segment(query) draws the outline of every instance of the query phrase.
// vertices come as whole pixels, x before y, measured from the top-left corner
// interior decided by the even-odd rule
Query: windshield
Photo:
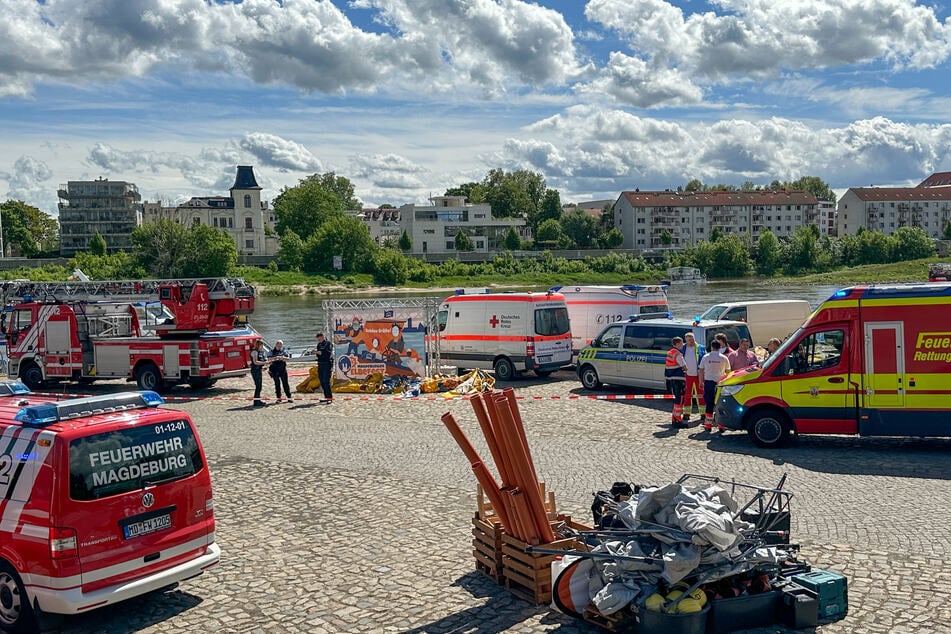
[[[785,358],[789,354],[794,342],[798,340],[803,329],[799,328],[784,341],[779,348],[762,363],[764,370],[770,368],[780,360]]]
[[[568,313],[566,307],[554,307],[550,308],[540,308],[535,310],[535,334],[543,336],[556,336],[568,333],[570,329]]]
[[[638,313],[642,316],[649,315],[666,315],[669,311],[669,306],[666,304],[662,304],[658,305],[649,305],[641,306]]]
[[[200,471],[203,465],[198,443],[191,426],[186,420],[166,421],[91,435],[71,441],[69,449],[70,463],[70,497],[75,500],[92,500],[137,490],[156,482],[187,477]]]
[[[707,310],[707,311],[700,315],[700,320],[718,320],[727,308],[727,306],[723,305],[715,305]]]

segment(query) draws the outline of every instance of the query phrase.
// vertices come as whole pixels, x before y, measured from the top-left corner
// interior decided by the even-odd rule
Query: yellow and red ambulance
[[[159,589],[198,575],[219,562],[220,550],[215,541],[215,519],[209,467],[191,419],[184,413],[157,407],[164,401],[154,392],[132,392],[59,401],[30,393],[21,383],[0,383],[0,629],[7,631],[34,631],[40,615],[80,613]]]
[[[715,413],[717,423],[729,429],[746,430],[758,446],[780,446],[797,434],[856,434],[864,436],[897,436],[942,437],[951,435],[951,287],[948,283],[858,286],[837,291],[763,364],[730,374],[720,382]]]

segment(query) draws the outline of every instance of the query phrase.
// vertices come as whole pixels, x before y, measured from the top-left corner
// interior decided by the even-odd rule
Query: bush
[[[375,283],[381,285],[401,285],[406,283],[409,278],[409,269],[406,258],[400,253],[391,250],[381,249],[373,257],[373,278]]]

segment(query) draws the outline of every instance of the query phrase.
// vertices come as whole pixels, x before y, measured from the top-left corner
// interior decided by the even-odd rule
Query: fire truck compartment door
[[[45,325],[46,354],[53,356],[67,355],[71,352],[70,339],[70,323],[64,320],[62,321],[48,321]]]
[[[870,322],[865,324],[865,353],[866,365],[865,372],[866,390],[865,400],[867,408],[899,408],[904,406],[904,360],[902,322]]]
[[[164,375],[171,377],[176,377],[180,375],[180,366],[179,361],[180,349],[178,345],[165,345],[163,348],[163,359]]]
[[[125,377],[129,376],[130,370],[130,349],[128,345],[104,345],[100,344],[95,346],[95,355],[96,361],[95,366],[96,372],[96,376],[103,377]]]

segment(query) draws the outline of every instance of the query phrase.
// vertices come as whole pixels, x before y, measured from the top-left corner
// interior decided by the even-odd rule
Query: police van
[[[462,289],[441,303],[436,318],[440,360],[462,368],[493,369],[497,379],[508,380],[515,378],[523,371],[531,371],[543,378],[571,362],[571,336],[569,319],[564,296],[553,292],[524,292],[498,293],[466,291]]]
[[[219,562],[220,550],[215,541],[214,503],[208,465],[192,420],[184,413],[157,407],[164,402],[156,393],[145,391],[56,401],[30,393],[21,383],[0,383],[0,495],[0,628],[11,632],[36,630],[38,617],[50,614],[77,614],[137,596],[199,575]]]
[[[744,322],[668,319],[664,320],[632,321],[610,324],[601,331],[588,347],[584,348],[579,354],[577,370],[579,379],[585,388],[593,390],[604,384],[612,384],[659,390],[666,390],[665,359],[674,337],[682,337],[688,332],[692,332],[697,342],[709,349],[709,344],[717,333],[724,333],[731,347],[737,347],[740,339],[750,339],[749,329]]]

